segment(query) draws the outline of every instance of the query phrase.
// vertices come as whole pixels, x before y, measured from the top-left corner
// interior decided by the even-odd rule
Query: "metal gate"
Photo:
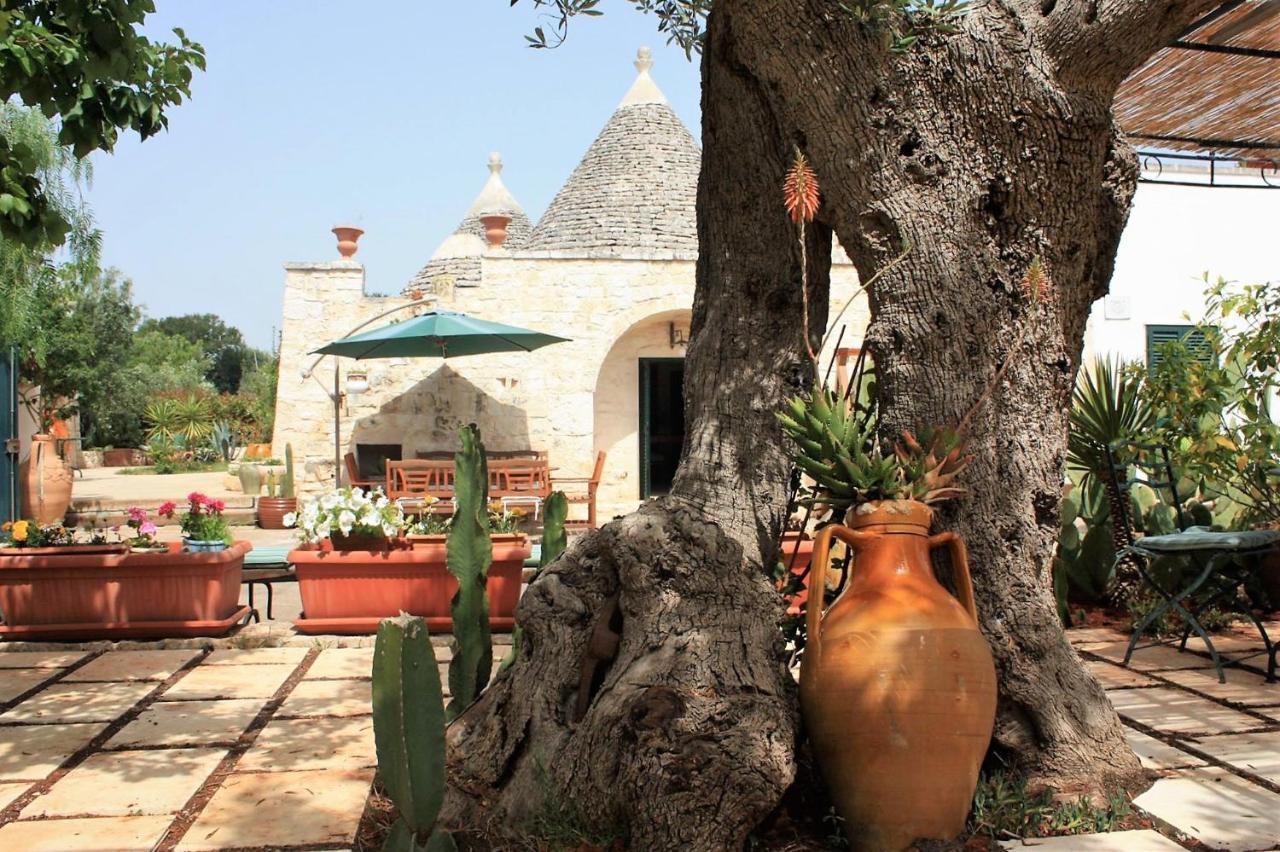
[[[18,517],[17,486],[19,441],[18,436],[18,375],[16,351],[11,348],[0,352],[0,440],[3,444],[0,454],[0,522],[11,521]]]

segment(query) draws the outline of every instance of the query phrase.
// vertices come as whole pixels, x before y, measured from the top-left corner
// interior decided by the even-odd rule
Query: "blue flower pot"
[[[222,551],[227,548],[226,542],[222,540],[201,541],[184,538],[185,549],[190,552],[211,552]]]

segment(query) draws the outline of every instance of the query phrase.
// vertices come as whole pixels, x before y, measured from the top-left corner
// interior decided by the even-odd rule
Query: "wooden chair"
[[[547,459],[527,458],[494,459],[489,462],[490,497],[502,503],[504,515],[514,506],[524,505],[533,507],[535,519],[540,515],[542,503],[551,492],[550,467]]]
[[[359,487],[367,490],[375,487],[379,484],[374,480],[362,478],[359,472],[356,457],[354,452],[347,452],[344,457],[344,463],[348,484],[353,487]]]
[[[559,486],[565,482],[585,486],[585,492],[566,493],[567,501],[571,504],[585,504],[587,508],[587,518],[567,521],[566,526],[572,528],[586,528],[595,529],[598,525],[596,496],[607,455],[606,451],[599,451],[596,455],[594,468],[590,477],[571,477],[557,478],[554,485],[558,490],[565,490]]]
[[[386,493],[391,500],[432,498],[442,502],[451,501],[454,495],[454,466],[452,461],[416,460],[392,461],[387,462]]]

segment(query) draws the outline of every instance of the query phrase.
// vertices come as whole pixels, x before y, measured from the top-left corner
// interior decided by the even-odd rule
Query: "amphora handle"
[[[931,551],[939,547],[948,546],[956,587],[956,597],[976,623],[978,618],[977,614],[971,577],[967,557],[967,548],[963,539],[957,533],[948,531],[930,537],[928,543]]]
[[[833,539],[838,538],[856,552],[878,538],[876,534],[856,530],[837,524],[826,527],[820,531],[815,541],[810,573],[806,609],[806,645],[816,652],[820,643],[820,626],[825,604],[825,576],[831,560],[831,545]]]

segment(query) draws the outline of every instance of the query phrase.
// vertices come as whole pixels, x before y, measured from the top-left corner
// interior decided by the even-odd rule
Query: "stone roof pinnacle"
[[[665,96],[653,80],[649,73],[653,65],[652,50],[647,47],[641,47],[638,51],[634,64],[638,73],[635,82],[619,104],[619,108],[634,105],[651,103],[664,104],[668,102]]]

